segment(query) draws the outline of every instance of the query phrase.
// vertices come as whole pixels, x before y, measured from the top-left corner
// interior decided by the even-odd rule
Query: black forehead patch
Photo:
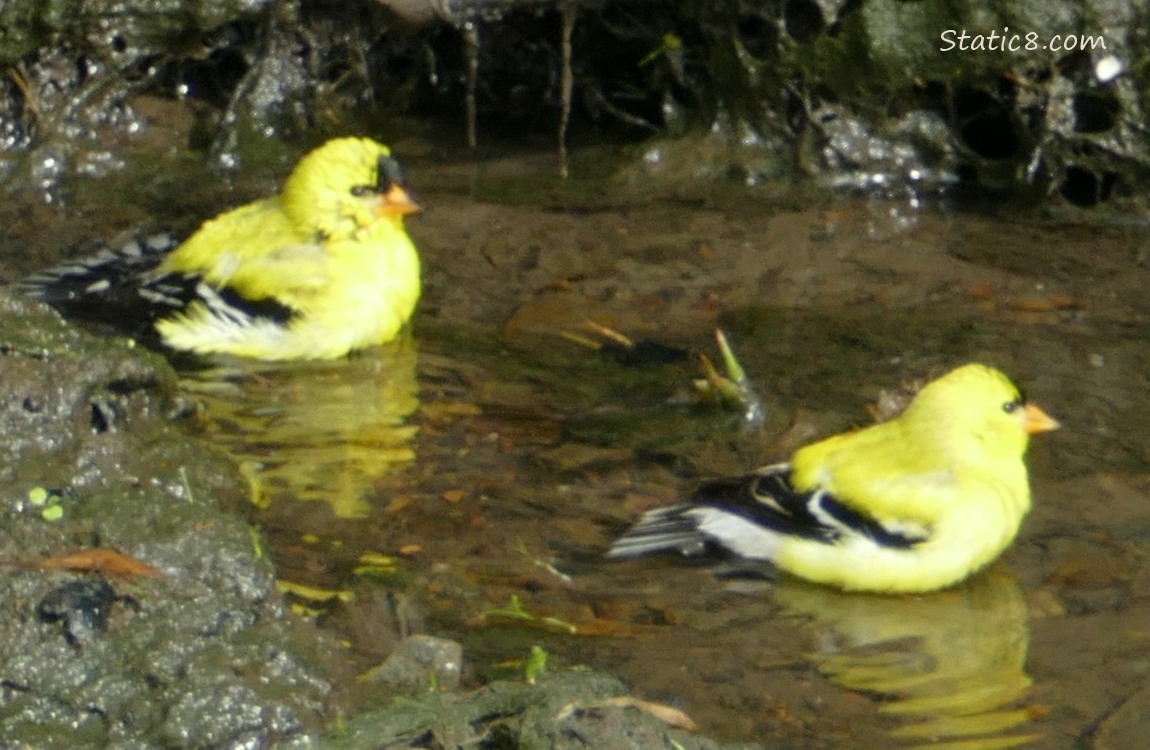
[[[389,156],[381,156],[378,163],[377,186],[380,192],[385,192],[394,185],[402,186],[404,183],[404,179],[401,167],[397,161]]]

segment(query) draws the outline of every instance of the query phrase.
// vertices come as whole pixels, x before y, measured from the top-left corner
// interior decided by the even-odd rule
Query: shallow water
[[[1146,270],[1139,262],[1146,240],[1129,230],[934,208],[907,217],[900,207],[864,198],[837,198],[782,186],[722,191],[696,185],[654,190],[639,180],[557,182],[550,156],[515,156],[483,163],[415,157],[407,170],[427,210],[409,223],[425,261],[426,294],[410,340],[342,362],[185,374],[204,402],[203,434],[244,461],[252,480],[253,514],[299,607],[345,638],[357,670],[377,664],[401,633],[428,631],[464,642],[470,680],[520,674],[531,645],[543,645],[556,665],[590,664],[618,673],[641,698],[677,705],[716,737],[784,747],[1132,747],[1147,731],[1150,659],[1150,477]],[[871,421],[866,408],[887,392],[965,361],[984,361],[1007,370],[1064,428],[1035,440],[1029,456],[1036,505],[1015,545],[991,569],[951,591],[913,598],[848,595],[787,580],[725,580],[698,563],[666,558],[610,563],[600,557],[609,542],[646,508],[676,502],[701,478],[752,469],[815,437]],[[711,330],[724,327],[765,402],[764,429],[747,434],[736,415],[699,402],[690,383],[701,373],[694,354],[717,355]],[[588,318],[631,336],[679,347],[688,355],[674,362],[626,363],[571,339],[603,339],[585,327]],[[372,701],[369,688],[348,687],[357,700]]]

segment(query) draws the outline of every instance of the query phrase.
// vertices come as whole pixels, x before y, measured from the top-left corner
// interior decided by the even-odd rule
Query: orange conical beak
[[[1025,408],[1025,420],[1023,424],[1023,428],[1028,435],[1033,435],[1039,433],[1060,428],[1060,423],[1048,415],[1038,407],[1032,404],[1027,404]]]
[[[401,186],[393,183],[381,198],[378,210],[379,216],[403,216],[417,212],[422,209]]]

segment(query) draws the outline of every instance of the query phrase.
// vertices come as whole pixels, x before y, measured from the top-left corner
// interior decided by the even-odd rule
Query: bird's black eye
[[[375,193],[376,192],[376,188],[372,186],[362,185],[351,187],[351,195],[358,198],[365,197]]]
[[[1023,402],[1021,398],[1005,403],[1002,407],[1005,413],[1010,414],[1014,413],[1015,411],[1023,406]]]

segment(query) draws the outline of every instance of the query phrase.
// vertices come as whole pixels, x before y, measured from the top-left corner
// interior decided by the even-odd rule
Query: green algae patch
[[[187,435],[178,422],[184,409],[173,372],[163,358],[120,339],[95,337],[69,327],[44,307],[0,289],[0,373],[8,397],[0,404],[0,630],[0,657],[7,686],[0,715],[0,735],[19,746],[89,748],[132,745],[173,747],[282,746],[324,723],[331,690],[313,654],[317,638],[303,636],[275,590],[271,564],[256,553],[245,521],[222,510],[242,502],[245,485],[230,459]],[[140,567],[112,566],[113,552]],[[59,518],[45,518],[46,508],[60,508]]]

